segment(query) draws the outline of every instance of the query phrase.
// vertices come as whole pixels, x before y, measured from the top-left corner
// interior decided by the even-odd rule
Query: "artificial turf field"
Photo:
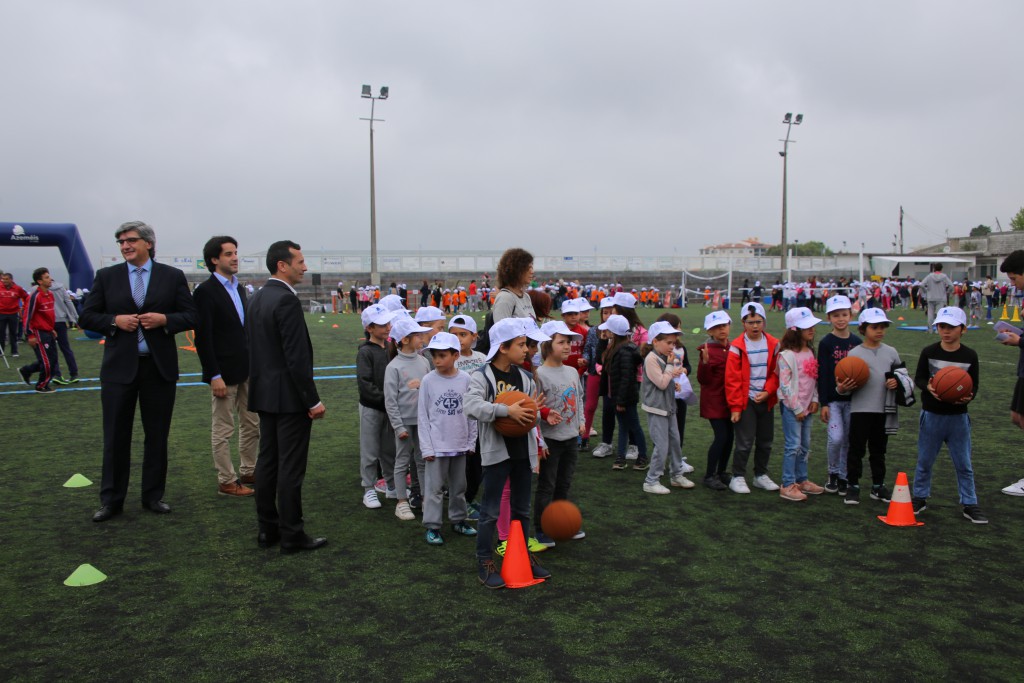
[[[854,507],[827,493],[795,504],[758,489],[745,496],[698,487],[658,497],[641,492],[642,472],[611,470],[611,460],[581,454],[572,494],[584,513],[586,540],[562,543],[538,557],[554,576],[544,584],[520,590],[487,591],[477,583],[473,540],[447,533],[444,547],[427,546],[420,523],[397,521],[392,500],[379,510],[364,509],[358,471],[358,416],[354,368],[320,370],[318,388],[329,412],[314,425],[304,497],[307,531],[331,539],[324,550],[291,556],[257,549],[254,501],[218,496],[209,443],[210,399],[206,385],[178,387],[166,498],[174,512],[161,517],[138,506],[142,432],[136,424],[133,478],[124,515],[101,525],[90,521],[98,503],[102,439],[98,391],[62,389],[50,397],[24,393],[15,368],[0,369],[2,430],[0,571],[2,680],[234,681],[477,680],[1021,680],[1024,649],[1021,638],[1024,567],[1024,499],[1002,495],[999,489],[1024,475],[1020,430],[1010,424],[1008,408],[1018,351],[994,343],[990,327],[964,337],[981,355],[980,397],[971,404],[977,491],[988,526],[973,525],[961,516],[953,470],[944,452],[937,462],[931,500],[918,528],[889,528],[876,519],[887,507],[866,497]],[[360,331],[356,315],[308,316],[317,367],[353,365]],[[900,433],[889,440],[887,484],[902,470],[913,476],[919,409],[900,409]],[[693,408],[690,412],[683,449],[700,480],[712,432]],[[937,337],[898,329],[897,321],[887,337],[913,372],[921,348]],[[75,388],[96,387],[102,347],[84,339],[73,344],[85,381]],[[819,420],[812,440],[811,480],[826,480],[825,432]],[[67,587],[61,582],[84,562],[110,577],[93,587]],[[693,353],[705,308],[682,311],[685,345]],[[778,418],[770,474],[780,480],[782,433]],[[182,374],[200,371],[196,354],[181,350]],[[76,472],[97,483],[83,489],[61,487]],[[923,324],[923,313],[894,311],[910,324]],[[782,315],[769,314],[769,332],[781,335]],[[643,310],[647,323],[662,311]]]

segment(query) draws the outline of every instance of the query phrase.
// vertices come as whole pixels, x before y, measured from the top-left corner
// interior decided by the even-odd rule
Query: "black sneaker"
[[[642,471],[648,469],[649,463],[647,459],[642,457],[637,459],[633,467],[634,470]]]
[[[420,509],[422,506],[422,496],[417,493],[412,493],[408,500],[410,508],[415,509]]]
[[[825,484],[824,489],[826,493],[838,493],[838,474],[828,474],[828,482]]]
[[[481,583],[486,587],[490,589],[497,589],[504,588],[505,584],[495,563],[492,559],[478,561],[478,577]]]
[[[849,485],[846,496],[845,497],[844,504],[853,505],[859,504],[860,500],[860,489],[859,485]]]
[[[532,574],[534,579],[548,579],[551,577],[551,573],[540,565],[537,561],[533,553],[528,553],[530,560]]]
[[[582,439],[579,446],[579,452],[589,452],[590,448],[589,443],[589,439]]]
[[[705,478],[703,482],[704,486],[712,490],[720,491],[723,490],[727,490],[728,486],[721,481],[721,479],[715,476]]]
[[[73,376],[68,380],[68,384],[74,384],[79,382],[80,380],[77,376]]]
[[[977,505],[967,505],[963,507],[963,517],[975,524],[988,524],[988,519],[982,513],[980,509]]]
[[[871,499],[887,503],[891,502],[891,495],[888,489],[883,485],[873,485],[869,495]]]
[[[731,473],[725,472],[720,472],[718,475],[719,480],[728,487],[730,483],[733,476]]]
[[[44,386],[36,386],[35,392],[39,394],[48,394],[55,393],[56,389],[49,385]]]
[[[26,385],[32,386],[33,382],[31,381],[31,377],[32,373],[28,371],[27,366],[21,366],[18,371]]]
[[[626,469],[627,464],[625,458],[621,457],[617,457],[612,466],[612,470],[622,470]]]
[[[848,491],[848,482],[843,479],[838,479],[838,490],[837,492],[839,496],[846,496]]]
[[[912,501],[913,511],[915,515],[919,514],[927,509],[926,500],[921,498],[913,498]]]

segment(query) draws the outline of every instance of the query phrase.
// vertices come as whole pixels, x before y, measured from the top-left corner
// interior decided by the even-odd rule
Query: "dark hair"
[[[888,328],[891,324],[887,321],[883,322],[877,323],[864,323],[858,325],[858,331],[861,335],[865,334],[868,326],[872,324],[879,325],[884,326],[882,327]]]
[[[547,293],[532,289],[527,292],[534,310],[537,320],[549,317],[552,304],[552,299]]]
[[[602,360],[602,364],[607,367],[619,347],[627,343],[631,340],[628,336],[622,336],[611,334],[612,338],[608,341],[608,345],[604,353]]]
[[[203,257],[207,268],[210,273],[214,272],[216,267],[213,263],[213,259],[218,259],[223,251],[223,243],[231,243],[237,249],[239,243],[232,237],[224,235],[220,236],[215,236],[209,239],[203,248]]]
[[[268,249],[266,257],[266,265],[271,275],[277,274],[278,270],[277,263],[283,261],[290,265],[292,261],[293,257],[291,250],[301,250],[301,245],[288,240],[284,240],[273,243]]]
[[[797,352],[801,350],[805,343],[802,337],[803,329],[787,329],[779,341],[779,351],[790,350]],[[807,348],[814,353],[813,345],[807,342]]]
[[[1024,274],[1024,250],[1015,250],[1006,257],[1000,266],[1000,272],[1007,273]]]
[[[523,279],[534,261],[533,255],[521,248],[508,248],[500,258],[496,270],[498,288],[519,288],[524,284]]]
[[[940,272],[944,269],[942,263],[934,263],[933,266],[933,271],[937,271]]]
[[[48,268],[41,267],[34,270],[32,274],[32,279],[33,283],[38,283],[42,276],[49,273]]]
[[[115,239],[120,239],[121,235],[129,231],[136,231],[139,237],[151,245],[148,250],[151,259],[155,258],[156,240],[154,228],[141,221],[130,221],[122,224],[115,232]]]
[[[635,330],[637,326],[641,326],[642,324],[636,311],[635,308],[630,308],[628,307],[615,305],[616,314],[621,315],[626,318],[629,325],[630,331]]]
[[[666,312],[657,318],[656,322],[662,321],[667,322],[675,329],[681,329],[681,319],[675,314]]]

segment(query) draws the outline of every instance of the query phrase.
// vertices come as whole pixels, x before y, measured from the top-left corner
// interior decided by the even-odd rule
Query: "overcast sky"
[[[0,0],[0,221],[78,223],[92,258],[113,253],[112,230],[124,220],[143,219],[155,227],[164,256],[197,254],[208,235],[227,232],[239,239],[242,253],[260,252],[273,240],[290,238],[312,249],[369,249],[369,144],[362,84],[390,86],[391,98],[377,105],[376,160],[378,234],[380,249],[497,249],[519,244],[539,254],[695,254],[704,245],[754,236],[773,244],[780,238],[783,114],[804,113],[789,154],[789,239],[889,251],[903,204],[907,249],[1000,220],[1005,228],[1024,201],[1021,128],[1024,2],[1010,0],[970,3],[943,0],[834,2],[608,2],[604,0],[489,1],[189,0],[162,1]],[[0,248],[0,268],[13,255]]]

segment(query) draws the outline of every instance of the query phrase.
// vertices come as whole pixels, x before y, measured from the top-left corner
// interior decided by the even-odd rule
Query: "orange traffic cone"
[[[545,579],[534,579],[529,556],[520,520],[512,520],[511,526],[501,571],[501,575],[507,588],[522,588],[541,583]]]
[[[907,477],[904,472],[899,472],[896,479],[896,483],[886,517],[878,515],[878,519],[890,526],[922,526],[923,522],[916,521]]]

